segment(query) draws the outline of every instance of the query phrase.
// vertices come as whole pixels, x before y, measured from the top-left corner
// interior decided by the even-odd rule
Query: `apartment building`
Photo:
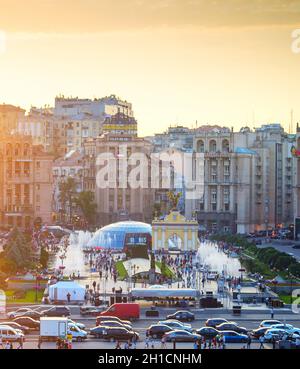
[[[17,129],[19,120],[23,119],[23,118],[25,114],[25,110],[15,106],[7,104],[1,104],[0,107],[0,134],[10,134],[16,131]]]
[[[16,226],[24,229],[32,226],[35,219],[41,218],[43,222],[50,224],[52,221],[51,205],[52,199],[52,165],[53,157],[43,151],[42,147],[33,145],[32,140],[30,136],[14,135],[2,135],[0,138],[0,223],[2,227],[12,227]]]
[[[73,178],[75,183],[76,188],[75,189],[78,193],[84,191],[84,180],[83,173],[84,175],[83,159],[84,155],[79,151],[72,150],[63,157],[55,160],[53,164],[53,210],[55,213],[57,219],[62,218],[63,210],[62,205],[60,199],[60,189],[61,183],[65,182],[69,178]]]
[[[253,131],[247,128],[242,129],[238,132],[214,129],[203,132],[199,129],[195,132],[194,143],[194,150],[205,154],[205,185],[204,196],[196,202],[189,202],[186,206],[187,216],[191,216],[192,212],[196,211],[200,227],[204,230],[213,231],[227,231],[243,233],[283,226],[293,223],[293,162],[291,152],[291,148],[295,140],[294,135],[287,135],[279,124],[262,125]]]
[[[119,113],[106,123],[113,124],[114,128],[105,132],[102,136],[92,139],[88,139],[84,144],[84,186],[85,190],[93,191],[95,195],[95,199],[97,206],[97,219],[99,225],[104,225],[123,220],[129,220],[141,221],[151,223],[153,214],[154,192],[150,187],[150,166],[144,167],[147,170],[146,175],[147,189],[142,186],[136,188],[132,188],[128,179],[132,169],[136,167],[137,163],[133,164],[128,161],[132,155],[138,154],[143,154],[149,158],[152,151],[152,147],[151,143],[142,138],[136,137],[136,129],[127,129],[133,124],[136,128],[136,120]],[[108,173],[104,178],[98,174],[110,163],[109,171],[115,174],[112,178]],[[101,160],[98,159],[102,156]]]

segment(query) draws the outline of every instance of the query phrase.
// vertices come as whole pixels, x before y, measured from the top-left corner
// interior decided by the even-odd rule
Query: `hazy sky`
[[[142,135],[163,131],[171,124],[182,124],[192,127],[197,119],[198,124],[221,124],[238,128],[247,124],[251,126],[269,122],[281,122],[288,128],[291,108],[294,110],[294,121],[300,120],[300,54],[294,54],[291,49],[292,31],[300,26],[300,0],[294,0],[214,0],[25,0],[0,0],[0,102],[11,103],[28,108],[33,105],[53,104],[55,95],[60,94],[84,97],[100,97],[113,93],[132,102]],[[5,49],[1,43],[4,32],[6,36]]]

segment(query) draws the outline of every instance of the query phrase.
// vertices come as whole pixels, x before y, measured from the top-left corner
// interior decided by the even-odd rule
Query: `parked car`
[[[286,331],[287,332],[292,332],[294,328],[294,326],[290,324],[286,324],[282,323],[283,324],[275,324],[270,327],[270,328],[275,329],[282,329]]]
[[[271,327],[273,325],[278,324],[282,324],[282,322],[281,321],[272,319],[273,320],[264,320],[260,323],[260,327]]]
[[[68,319],[68,324],[75,324],[79,329],[84,330],[85,330],[86,326],[85,328],[85,324],[76,322],[71,319]]]
[[[2,340],[3,341],[8,341],[13,342],[23,340],[24,342],[24,334],[20,331],[18,331],[8,326],[0,326],[0,337]]]
[[[24,325],[19,324],[16,322],[8,321],[10,322],[1,322],[0,324],[2,325],[6,325],[12,327],[13,329],[17,329],[22,331],[24,334],[28,334],[30,330],[29,327],[28,327]]]
[[[207,319],[205,323],[205,324],[207,327],[211,327],[215,328],[216,326],[221,324],[223,323],[227,323],[228,321],[226,319],[222,318],[215,318],[211,319]]]
[[[104,323],[107,321],[117,321],[121,323],[126,324],[130,326],[132,326],[132,323],[130,321],[126,320],[121,320],[120,318],[112,316],[97,316],[96,321],[96,325],[105,325]]]
[[[72,334],[72,340],[74,340],[80,342],[86,339],[87,339],[87,332],[83,330],[80,329],[77,325],[72,323],[68,323],[68,333]]]
[[[30,317],[22,316],[23,317],[18,317],[12,320],[15,322],[21,325],[27,326],[29,328],[33,330],[39,330],[40,326],[40,322],[39,321],[34,319]]]
[[[139,319],[140,315],[140,305],[137,303],[116,303],[112,305],[111,305],[107,310],[103,311],[98,315],[101,316],[114,316],[119,318],[122,319],[132,320]]]
[[[247,335],[243,334],[233,331],[222,331],[221,333],[224,338],[225,336],[225,343],[246,343],[248,339]]]
[[[167,315],[167,317],[166,319],[176,320],[183,321],[194,321],[195,319],[195,315],[189,311],[185,310],[181,310],[179,311],[178,311],[173,314]]]
[[[182,330],[173,330],[175,331],[171,331],[164,334],[164,336],[167,342],[193,342],[201,339],[201,336],[198,334],[192,333]]]
[[[43,316],[50,317],[66,317],[70,316],[70,309],[66,306],[54,306],[49,309],[43,312]]]
[[[196,333],[203,337],[207,339],[210,339],[216,337],[219,333],[220,332],[216,329],[212,327],[203,327],[201,328],[196,330]]]
[[[266,333],[266,331],[270,328],[266,327],[260,327],[251,331],[251,336],[256,339],[258,339]]]
[[[173,329],[174,330],[178,329],[181,330],[185,330],[189,332],[193,332],[194,329],[192,328],[190,324],[187,324],[176,320],[172,320],[168,319],[167,320],[161,321],[158,322],[158,324],[166,325]]]
[[[158,338],[162,338],[164,334],[173,330],[170,326],[163,324],[162,324],[158,323],[160,324],[151,325],[146,331],[146,335],[147,337]]]
[[[104,326],[97,326],[90,329],[89,334],[97,338],[106,338],[107,334],[107,329],[109,329],[108,327]]]
[[[265,340],[268,342],[270,342],[275,338],[276,341],[281,339],[283,336],[289,334],[283,329],[269,328],[264,335]]]
[[[80,314],[84,316],[98,316],[103,310],[102,308],[98,308],[94,306],[83,306],[85,307],[80,307]]]
[[[39,320],[43,315],[44,314],[37,311],[31,310],[29,310],[25,312],[21,312],[15,315],[15,317],[24,317],[22,316],[31,317],[32,319]]]
[[[101,338],[106,340],[115,341],[115,340],[124,341],[130,340],[134,338],[137,340],[139,339],[139,335],[137,332],[133,331],[128,331],[126,328],[122,327],[112,327],[99,326],[95,327],[90,330],[90,334],[96,336],[97,338]]]
[[[118,321],[106,321],[99,325],[100,326],[113,327],[123,327],[130,331],[132,330],[132,326],[130,325],[124,324]]]
[[[292,334],[300,336],[300,328],[293,328],[291,332]]]
[[[14,319],[17,315],[30,311],[32,311],[32,309],[23,307],[24,308],[20,308],[14,311],[9,312],[7,313],[7,317],[10,319]]]
[[[238,333],[245,334],[249,333],[248,332],[248,330],[246,328],[238,326],[238,324],[234,322],[226,322],[228,323],[223,323],[214,327],[219,331],[234,331]]]

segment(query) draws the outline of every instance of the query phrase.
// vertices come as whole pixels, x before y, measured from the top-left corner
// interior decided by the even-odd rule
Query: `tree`
[[[79,194],[75,201],[77,205],[80,209],[86,221],[90,224],[94,224],[95,220],[96,210],[97,206],[94,202],[94,194],[90,191],[84,191],[80,193]]]
[[[69,217],[69,221],[71,221],[73,212],[73,207],[75,203],[77,194],[76,191],[76,183],[74,178],[70,177],[68,177],[66,181],[60,183],[59,188],[60,192],[59,199],[61,203],[62,210],[64,215],[68,213]]]
[[[8,241],[3,252],[3,257],[9,262],[14,264],[18,269],[26,267],[29,267],[32,262],[33,251],[32,248],[31,243],[27,241],[23,234],[15,227],[11,233]]]

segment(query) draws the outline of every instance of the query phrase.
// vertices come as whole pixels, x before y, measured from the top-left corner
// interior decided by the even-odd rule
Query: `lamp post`
[[[39,271],[41,267],[41,264],[37,264],[36,266],[35,275],[35,302],[39,301],[38,300],[38,283]]]

